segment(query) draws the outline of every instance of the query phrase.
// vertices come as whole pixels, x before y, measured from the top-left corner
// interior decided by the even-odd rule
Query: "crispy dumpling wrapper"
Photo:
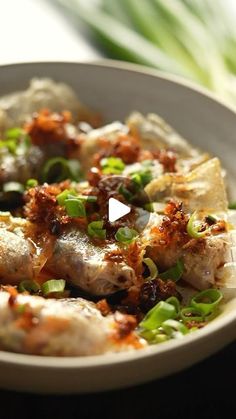
[[[146,186],[145,190],[151,201],[155,202],[173,199],[183,202],[185,210],[190,212],[199,211],[219,213],[227,211],[228,203],[220,162],[218,158],[214,158],[199,166],[186,175],[172,174],[167,173],[152,181]]]

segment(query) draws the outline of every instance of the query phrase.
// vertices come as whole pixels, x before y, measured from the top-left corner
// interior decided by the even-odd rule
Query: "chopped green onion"
[[[5,131],[4,136],[8,139],[17,139],[21,136],[23,135],[27,135],[25,131],[23,129],[16,127],[12,128],[11,128]]]
[[[128,227],[122,227],[118,229],[115,235],[115,239],[119,242],[126,244],[129,244],[134,241],[134,239],[138,236],[138,232],[135,230]]]
[[[17,146],[17,142],[14,140],[8,139],[10,140],[0,140],[0,148],[4,148],[8,149],[8,150],[11,154],[15,154],[16,152]]]
[[[180,313],[180,303],[178,299],[176,297],[172,296],[170,297],[166,300],[166,303],[171,304],[174,306],[177,314],[178,316]]]
[[[45,182],[49,183],[58,182],[62,181],[69,177],[69,172],[68,168],[67,161],[65,158],[61,157],[55,157],[50,159],[45,163],[45,164],[42,170],[42,181]]]
[[[43,294],[46,295],[53,293],[61,293],[63,292],[65,288],[66,282],[64,279],[51,279],[42,284],[41,289]]]
[[[65,204],[65,200],[68,199],[69,195],[75,197],[77,196],[75,195],[77,195],[75,190],[73,189],[65,189],[65,190],[61,192],[61,193],[56,196],[57,201],[60,206],[64,206]]]
[[[125,167],[125,165],[121,158],[115,157],[109,157],[107,158],[103,158],[100,163],[101,165],[103,174],[121,174],[123,171]]]
[[[91,237],[95,237],[103,239],[107,238],[106,237],[106,231],[107,230],[103,229],[104,222],[102,221],[94,221],[88,224],[88,230],[87,228],[88,233]]]
[[[17,151],[21,151],[25,152],[31,144],[31,140],[29,136],[23,129],[16,127],[17,128],[12,128],[8,129],[5,133],[6,140],[2,141],[0,145],[0,146],[4,146],[4,142],[5,144],[11,154],[16,154]]]
[[[26,187],[27,189],[36,187],[38,185],[38,181],[36,179],[30,178],[32,179],[28,179],[26,183]]]
[[[194,238],[197,239],[201,238],[206,236],[206,234],[212,229],[208,228],[203,231],[199,231],[201,228],[201,221],[200,223],[197,219],[197,212],[195,211],[190,217],[187,226],[187,232],[189,236]]]
[[[159,328],[165,320],[172,319],[176,317],[176,311],[175,307],[171,304],[167,303],[163,301],[161,301],[155,305],[146,315],[140,324],[140,327],[147,330],[151,330]]]
[[[213,312],[216,308],[222,299],[223,297],[222,293],[219,290],[215,289],[208,289],[203,291],[202,291],[197,294],[192,298],[191,302],[191,306],[192,306],[198,310],[204,315],[207,315]]]
[[[73,160],[68,160],[62,157],[55,157],[48,160],[45,164],[42,170],[42,181],[49,183],[60,182],[66,179],[70,179],[76,181],[78,181],[81,177],[80,164],[77,160],[71,159]]]
[[[169,338],[166,334],[159,332],[161,331],[157,329],[153,330],[148,330],[144,329],[139,331],[139,335],[149,342],[149,344],[153,344],[165,342],[165,341],[169,340]]]
[[[27,280],[23,280],[25,281],[21,281],[18,287],[18,289],[20,292],[24,292],[26,291],[36,293],[40,290],[40,285],[35,281]]]
[[[208,224],[209,222],[212,223],[216,223],[218,221],[217,217],[214,216],[210,214],[209,213],[206,217],[206,220]]]
[[[67,165],[69,173],[69,177],[71,180],[78,181],[81,179],[82,175],[81,170],[81,166],[79,161],[75,159],[70,159],[68,160],[67,161]]]
[[[158,270],[156,265],[151,258],[144,258],[143,261],[144,264],[148,267],[150,275],[146,278],[145,277],[145,281],[155,280],[154,279],[156,278],[158,274]]]
[[[65,205],[66,211],[68,216],[73,217],[86,217],[86,211],[83,202],[75,197],[76,198],[70,198],[65,199]]]
[[[77,198],[83,201],[85,201],[89,203],[93,203],[97,201],[97,196],[85,195],[77,195]]]
[[[179,259],[173,267],[162,273],[158,275],[162,280],[166,280],[170,279],[176,282],[177,281],[182,277],[184,270],[184,265],[182,259]]]
[[[170,319],[168,319],[162,323],[161,327],[167,335],[171,337],[172,338],[176,338],[181,337],[189,332],[188,328],[182,323],[176,320]]]
[[[228,208],[234,210],[236,209],[236,201],[234,202],[229,203]]]
[[[144,205],[144,209],[149,212],[154,212],[154,207],[153,203],[149,202],[151,203],[147,203]]]
[[[132,174],[131,175],[131,179],[134,184],[139,188],[143,188],[149,183],[150,183],[153,177],[151,172],[149,171],[151,170],[147,170],[143,171],[139,171]]]
[[[203,316],[201,311],[200,310],[193,307],[185,307],[181,310],[180,315],[181,317],[184,322],[188,322],[192,321],[197,322],[203,322],[204,320],[204,316]]]
[[[12,181],[3,184],[3,192],[8,193],[8,192],[12,192],[16,193],[23,194],[25,189],[24,190],[24,186],[21,183]]]
[[[125,199],[129,202],[133,197],[132,191],[131,193],[123,184],[121,184],[118,190],[119,193],[123,195]]]

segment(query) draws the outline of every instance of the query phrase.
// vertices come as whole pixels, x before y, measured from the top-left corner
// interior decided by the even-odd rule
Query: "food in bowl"
[[[31,80],[30,87],[25,91],[0,98],[0,189],[0,349],[29,354],[56,356],[80,356],[135,350],[173,339],[179,339],[205,326],[218,315],[225,300],[224,287],[233,286],[234,209],[229,211],[225,183],[225,173],[221,166],[219,159],[193,147],[157,115],[132,112],[124,123],[116,121],[104,126],[101,116],[83,105],[69,86],[46,79]]]

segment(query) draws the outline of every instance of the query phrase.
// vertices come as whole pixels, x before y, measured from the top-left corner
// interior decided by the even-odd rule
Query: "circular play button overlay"
[[[144,188],[139,178],[132,178],[125,176],[109,175],[103,177],[98,184],[98,188],[101,194],[106,195],[106,210],[107,214],[106,218],[112,227],[115,223],[125,225],[127,220],[127,224],[131,225],[132,221],[137,229],[141,232],[149,222],[150,216],[150,200],[147,194],[145,193]]]

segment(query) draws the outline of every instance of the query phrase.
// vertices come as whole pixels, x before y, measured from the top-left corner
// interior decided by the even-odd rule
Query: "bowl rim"
[[[200,345],[209,339],[209,335],[213,338],[220,333],[226,327],[229,329],[236,327],[236,308],[231,310],[222,317],[217,318],[205,327],[194,332],[186,336],[182,339],[165,342],[160,345],[155,345],[133,351],[129,351],[86,356],[66,357],[62,357],[35,355],[21,354],[4,351],[0,351],[0,368],[2,364],[9,364],[13,366],[24,366],[37,368],[58,369],[93,369],[97,367],[105,367],[138,361],[143,359],[165,354],[167,355],[173,351],[180,350],[184,347],[190,349],[197,341]],[[215,94],[189,80],[184,79],[180,76],[174,75],[140,65],[136,64],[108,59],[98,59],[100,60],[86,61],[82,62],[78,61],[41,61],[25,62],[6,64],[0,66],[0,78],[1,76],[1,70],[14,67],[22,67],[55,65],[76,66],[111,69],[123,71],[132,73],[133,72],[152,77],[178,85],[211,100],[219,105],[225,110],[232,113],[236,119],[236,107],[225,100],[220,98]]]

